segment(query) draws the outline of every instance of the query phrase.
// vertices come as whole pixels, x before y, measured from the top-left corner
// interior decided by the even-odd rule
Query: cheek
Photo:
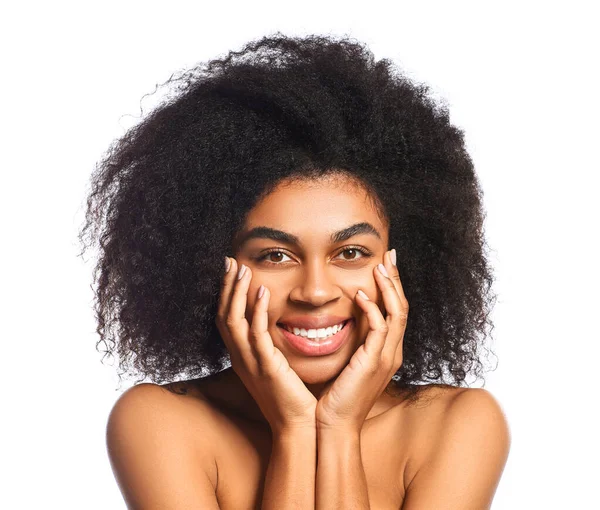
[[[249,323],[253,316],[255,306],[258,300],[258,290],[262,284],[269,289],[270,295],[267,313],[271,316],[274,309],[276,309],[278,300],[278,291],[276,282],[256,281],[252,280],[249,286],[246,304],[246,317]]]
[[[364,290],[372,301],[374,301],[378,306],[383,317],[386,316],[385,304],[383,300],[383,294],[374,278],[370,284],[362,287],[356,287],[355,292],[360,288]],[[357,313],[360,318],[360,334],[363,342],[370,328],[367,316],[362,309],[355,303]]]
[[[372,300],[378,305],[381,310],[384,310],[383,294],[377,283],[373,277],[366,287],[361,287],[367,294],[370,298]]]
[[[248,289],[247,296],[247,302],[250,303],[250,302],[254,303],[257,301],[258,297],[257,293],[259,288],[261,284],[261,282],[256,282],[253,280],[250,284]]]
[[[380,309],[383,314],[385,310],[385,306],[383,298],[383,294],[379,286],[375,280],[373,280],[373,284],[371,297],[372,296],[376,297],[375,298],[374,300]]]

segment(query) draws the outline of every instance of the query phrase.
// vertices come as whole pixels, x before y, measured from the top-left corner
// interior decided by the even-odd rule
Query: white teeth
[[[333,335],[338,333],[343,327],[344,323],[326,328],[314,329],[308,329],[294,327],[292,328],[284,324],[285,329],[290,332],[294,333],[295,335],[313,339],[317,338],[321,339],[326,338]]]

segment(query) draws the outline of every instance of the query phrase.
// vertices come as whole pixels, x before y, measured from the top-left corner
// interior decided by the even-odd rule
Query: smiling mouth
[[[327,328],[325,328],[325,336],[312,338],[308,337],[309,331],[312,337],[317,330],[304,330],[307,334],[306,336],[301,336],[287,330],[282,323],[276,323],[288,345],[296,352],[302,355],[312,357],[320,357],[334,354],[339,351],[342,347],[348,343],[355,322],[352,318],[339,323],[343,325],[341,329],[334,328],[335,334],[327,335]],[[296,328],[296,331],[302,334],[303,328]]]
[[[301,338],[315,342],[325,341],[336,335],[346,327],[346,325],[353,319],[348,319],[337,325],[326,328],[312,329],[308,329],[286,325],[281,323],[277,323],[278,327],[285,330],[290,333]]]

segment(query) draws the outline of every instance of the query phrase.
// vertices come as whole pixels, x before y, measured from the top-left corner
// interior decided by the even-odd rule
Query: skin
[[[266,330],[272,342],[298,377],[280,381],[278,397],[287,396],[283,382],[296,391],[304,384],[304,400],[317,399],[323,412],[316,407],[316,431],[303,428],[272,430],[252,396],[232,368],[199,381],[197,397],[210,407],[182,407],[183,400],[169,400],[167,412],[155,412],[161,406],[147,403],[158,396],[151,385],[140,385],[114,408],[108,428],[108,445],[115,472],[130,500],[145,508],[166,501],[182,506],[210,500],[221,508],[243,508],[247,507],[280,508],[291,502],[298,508],[380,508],[481,510],[489,508],[508,454],[509,438],[506,421],[495,399],[482,389],[427,387],[427,406],[403,409],[401,400],[383,391],[402,362],[402,348],[408,308],[397,269],[388,252],[388,224],[378,213],[366,191],[348,179],[339,177],[282,184],[250,210],[241,234],[259,226],[277,229],[297,236],[298,246],[264,238],[251,240],[236,249],[229,283],[242,263],[251,268],[237,285],[246,294],[228,317],[238,318],[230,324],[238,331],[241,323],[254,318],[263,338]],[[307,357],[292,351],[276,324],[284,317],[302,314],[352,316],[357,323],[348,342],[336,353],[323,357]],[[329,235],[357,223],[371,223],[380,237],[363,233],[333,245]],[[182,434],[163,434],[170,418]],[[237,335],[234,347],[243,347],[248,335]],[[384,264],[390,279],[379,274],[377,265]],[[268,288],[260,301],[256,295],[261,284]],[[367,250],[372,256],[346,250],[351,247]],[[368,295],[368,302],[356,297],[360,289]],[[165,472],[138,468],[159,465]],[[259,261],[266,250],[278,251]]]
[[[246,317],[252,317],[259,287],[263,284],[270,292],[268,311],[268,329],[275,346],[281,350],[290,365],[317,400],[329,390],[359,347],[365,343],[370,327],[367,315],[354,298],[360,288],[378,306],[382,317],[387,316],[381,289],[374,277],[374,268],[381,263],[390,264],[384,258],[388,245],[389,227],[385,218],[381,217],[367,191],[356,182],[344,175],[334,175],[319,179],[282,183],[258,203],[248,214],[241,235],[256,227],[270,227],[293,234],[299,239],[299,246],[269,239],[251,239],[235,250],[235,258],[240,268],[243,263],[253,271],[247,295]],[[301,314],[330,314],[355,318],[355,328],[347,344],[331,356],[310,357],[297,353],[289,346],[276,324],[283,317]],[[380,235],[360,234],[340,243],[331,244],[330,234],[354,224],[363,222],[371,223]],[[390,408],[394,399],[382,392],[365,419],[369,419]],[[248,398],[248,413],[260,420],[260,411]],[[355,251],[345,251],[351,246],[366,250],[371,256]],[[268,254],[273,248],[282,250]]]

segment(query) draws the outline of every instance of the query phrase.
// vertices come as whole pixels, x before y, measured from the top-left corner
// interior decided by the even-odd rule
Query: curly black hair
[[[390,384],[411,399],[426,380],[461,386],[470,372],[481,377],[480,349],[492,323],[488,316],[496,297],[491,291],[493,276],[485,254],[483,195],[460,129],[450,123],[446,103],[433,99],[429,87],[410,79],[387,59],[376,60],[364,44],[348,37],[319,36],[289,37],[278,32],[246,44],[242,50],[174,75],[162,85],[171,94],[107,150],[92,175],[84,225],[78,234],[85,251],[93,242],[99,244],[100,256],[94,270],[96,329],[109,354],[119,356],[119,369],[159,383],[172,382],[181,374],[203,377],[222,370],[230,359],[215,322],[225,255],[231,255],[232,243],[249,210],[279,182],[296,178],[316,177],[341,170],[360,180],[376,199],[389,222],[389,243],[396,248],[402,282],[410,309],[404,341],[403,363]]]

